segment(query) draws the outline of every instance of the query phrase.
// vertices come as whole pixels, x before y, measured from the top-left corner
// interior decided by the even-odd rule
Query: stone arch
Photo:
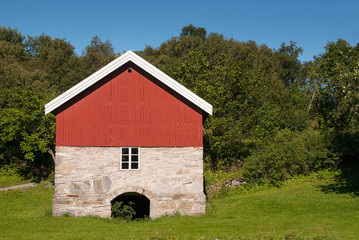
[[[109,192],[107,195],[106,201],[109,202],[116,197],[124,193],[129,192],[135,192],[145,196],[151,201],[154,200],[155,196],[151,191],[146,190],[141,187],[133,186],[122,186],[122,187],[115,189],[114,190]]]
[[[137,196],[144,196],[149,202],[149,215],[148,217],[152,218],[153,215],[156,211],[156,201],[157,203],[155,196],[151,192],[144,189],[140,187],[134,186],[123,186],[119,188],[112,191],[107,195],[106,201],[111,207],[113,201],[117,198],[121,196]],[[108,214],[111,215],[111,213]]]
[[[127,192],[118,196],[111,201],[111,205],[113,206],[116,202],[122,202],[124,205],[131,206],[136,212],[132,219],[141,219],[148,218],[150,215],[150,200],[144,195],[134,192]],[[112,213],[114,212],[111,212],[111,216],[113,217]],[[130,204],[135,204],[133,205]]]

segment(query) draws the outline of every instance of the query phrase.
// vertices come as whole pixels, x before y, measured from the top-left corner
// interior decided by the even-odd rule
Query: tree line
[[[295,42],[283,43],[276,50],[252,41],[244,42],[215,33],[207,33],[204,28],[188,25],[183,28],[180,34],[164,42],[157,48],[148,46],[136,53],[213,105],[213,116],[208,117],[204,126],[204,157],[206,170],[243,171],[244,177],[249,181],[258,183],[283,181],[294,175],[311,173],[319,170],[353,166],[357,161],[359,153],[359,130],[358,126],[359,90],[359,45],[353,46],[341,39],[328,43],[323,52],[308,62],[300,62],[299,57],[303,50]],[[75,54],[74,47],[64,39],[52,38],[44,34],[39,36],[23,36],[17,29],[0,27],[0,166],[3,172],[7,169],[15,169],[30,177],[34,175],[46,176],[53,168],[53,161],[55,141],[55,117],[51,114],[44,116],[44,104],[85,78],[118,56],[109,41],[103,41],[97,36],[93,37],[88,45],[80,55]]]

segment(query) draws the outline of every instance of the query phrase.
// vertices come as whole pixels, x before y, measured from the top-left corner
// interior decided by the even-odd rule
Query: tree
[[[200,27],[196,27],[191,24],[182,28],[181,36],[197,36],[203,39],[207,38],[206,37],[207,31],[206,32],[205,28]]]
[[[329,42],[325,48],[325,52],[316,57],[310,68],[309,83],[312,94],[310,111],[316,117],[322,128],[327,130],[332,135],[332,146],[339,154],[344,162],[351,163],[356,162],[359,156],[359,101],[359,45],[352,46],[344,40],[340,39],[335,42]]]
[[[26,47],[27,51],[30,56],[30,60],[27,64],[28,68],[33,69],[38,69],[43,72],[45,76],[42,80],[43,82],[40,84],[46,84],[48,88],[50,88],[58,93],[62,93],[63,92],[73,85],[72,78],[68,74],[74,67],[74,61],[76,58],[74,51],[74,47],[69,43],[65,41],[67,40],[57,38],[53,39],[49,36],[43,34],[36,37],[29,37],[26,41]]]
[[[3,26],[0,26],[0,41],[5,41],[11,44],[16,45],[23,45],[25,38],[16,28],[14,29],[9,27],[7,28]]]
[[[0,28],[0,125],[0,166],[9,165],[19,170],[30,177],[39,177],[44,176],[50,172],[54,165],[53,156],[55,141],[55,117],[51,114],[44,116],[44,104],[56,96],[68,82],[66,76],[70,68],[69,62],[76,58],[73,51],[73,47],[65,41],[60,39],[53,39],[46,35],[24,38],[16,29],[6,28]]]
[[[324,169],[333,168],[337,161],[335,153],[331,152],[326,144],[328,144],[324,136],[319,130],[314,130],[309,128],[301,132],[284,129],[279,131],[274,135],[272,140],[265,147],[262,151],[254,153],[247,159],[247,163],[244,170],[244,175],[249,182],[268,183],[280,184],[282,182],[298,174],[307,174]]]
[[[279,49],[276,50],[275,54],[278,59],[279,67],[278,71],[279,75],[283,82],[287,84],[295,84],[302,87],[304,79],[304,73],[301,68],[302,68],[302,64],[298,58],[302,53],[303,49],[297,46],[296,42],[290,41],[290,45],[285,45],[285,43],[282,43]]]
[[[343,130],[349,128],[354,129],[358,128],[359,118],[358,112],[359,92],[358,86],[359,82],[358,64],[359,58],[359,46],[351,47],[345,40],[338,40],[336,43],[332,42],[327,44],[325,53],[315,58],[315,60],[311,68],[310,76],[311,80],[318,92],[316,99],[316,109],[313,111],[317,111],[323,118],[324,123],[329,127],[335,127]]]
[[[302,66],[298,59],[301,49],[292,42],[287,47],[284,43],[279,50],[273,50],[264,45],[260,46],[253,41],[242,42],[231,39],[225,39],[222,34],[211,33],[207,35],[205,29],[190,25],[184,27],[179,37],[174,37],[162,44],[157,49],[147,46],[140,54],[165,72],[173,77],[194,92],[215,106],[213,115],[206,120],[204,133],[205,151],[205,158],[208,164],[214,169],[224,167],[224,168],[239,167],[243,164],[253,151],[259,151],[276,132],[285,128],[301,131],[308,126],[308,115],[306,111],[306,96],[304,92],[297,88],[297,84],[292,84],[301,76]]]
[[[257,176],[255,169],[260,169],[265,164],[270,164],[272,155],[277,159],[279,172],[304,173],[310,168],[314,171],[324,167],[333,166],[335,151],[342,158],[356,159],[359,155],[359,124],[358,66],[359,58],[358,45],[353,47],[343,40],[328,44],[324,53],[316,57],[313,62],[300,63],[299,57],[303,50],[292,41],[288,44],[284,43],[276,50],[252,41],[243,42],[215,33],[207,33],[206,29],[191,24],[182,28],[179,36],[175,36],[164,42],[157,49],[149,46],[137,53],[198,95],[214,105],[213,116],[208,116],[204,126],[204,146],[206,166],[214,170],[221,168],[226,170],[231,169],[246,168],[250,177]],[[16,164],[24,169],[33,169],[38,172],[51,169],[51,153],[55,144],[54,133],[55,125],[54,116],[50,115],[44,116],[42,105],[96,71],[117,57],[110,42],[102,40],[95,35],[79,57],[75,54],[73,46],[64,39],[52,38],[44,34],[36,37],[24,37],[15,29],[1,27],[0,34],[0,164]],[[284,158],[292,158],[297,155],[296,144],[307,153],[297,158],[303,168],[296,168],[296,161],[281,165]],[[318,159],[316,165],[305,165],[309,159]],[[316,143],[322,150],[310,146]],[[312,157],[323,153],[322,157]]]
[[[7,165],[11,165],[23,170],[28,174],[33,174],[33,176],[42,176],[48,174],[54,164],[52,157],[48,152],[54,151],[55,135],[55,120],[52,114],[44,116],[44,105],[50,97],[44,92],[40,92],[36,90],[15,88],[17,89],[6,90],[1,96],[0,127],[0,166]]]
[[[116,55],[112,46],[112,45],[108,39],[104,43],[96,34],[91,40],[90,45],[88,45],[82,53],[83,56],[81,57],[80,62],[81,63],[80,68],[84,77],[88,76],[107,64],[111,61],[115,59]]]

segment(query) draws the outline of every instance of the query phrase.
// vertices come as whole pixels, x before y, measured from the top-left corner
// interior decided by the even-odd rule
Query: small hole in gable
[[[131,73],[132,71],[132,69],[130,67],[128,70],[128,73]]]

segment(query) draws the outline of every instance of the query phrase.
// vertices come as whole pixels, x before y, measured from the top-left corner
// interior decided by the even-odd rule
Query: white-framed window
[[[137,147],[122,147],[121,150],[121,169],[126,170],[135,170],[139,169],[139,163],[140,153],[139,155],[140,149]]]

